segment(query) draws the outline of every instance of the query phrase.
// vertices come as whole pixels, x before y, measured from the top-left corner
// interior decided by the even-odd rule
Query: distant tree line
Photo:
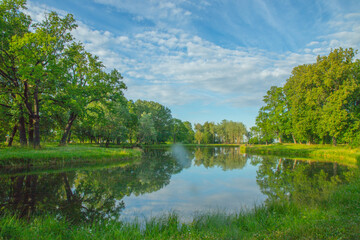
[[[73,139],[83,142],[122,143],[161,143],[166,141],[179,142],[193,142],[194,134],[191,124],[172,117],[170,109],[158,103],[150,101],[129,101],[124,97],[123,92],[126,88],[121,75],[117,70],[107,71],[99,58],[86,51],[82,43],[76,41],[70,32],[77,27],[73,16],[69,14],[62,18],[55,12],[48,13],[43,21],[39,23],[33,23],[31,18],[23,12],[26,0],[2,0],[0,4],[0,23],[1,29],[0,40],[0,141],[6,141],[10,147],[14,140],[19,141],[22,146],[32,146],[39,149],[41,141],[58,141],[62,146]]]
[[[201,144],[223,143],[226,144],[239,144],[244,142],[246,135],[247,137],[247,132],[246,128],[244,124],[240,122],[236,122],[224,120],[220,123],[216,124],[212,122],[205,122],[203,125],[199,124],[195,124],[195,137],[196,143]]]
[[[360,61],[354,57],[357,52],[351,48],[347,49],[339,48],[331,51],[329,55],[320,57],[318,56],[316,63],[300,65],[294,68],[291,75],[287,80],[283,88],[274,86],[270,88],[263,100],[265,104],[259,111],[256,121],[256,126],[251,128],[251,137],[250,142],[255,143],[269,143],[277,139],[278,142],[309,143],[307,144],[320,143],[327,144],[331,143],[335,145],[339,143],[359,145],[360,143]]]

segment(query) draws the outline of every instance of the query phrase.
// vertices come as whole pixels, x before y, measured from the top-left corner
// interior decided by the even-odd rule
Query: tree
[[[272,130],[272,128],[268,112],[262,111],[260,109],[259,114],[256,119],[256,125],[260,134],[261,138],[260,140],[261,142],[265,142],[267,144],[272,142],[275,136]]]
[[[115,98],[122,99],[122,90],[126,88],[125,84],[121,81],[122,77],[118,71],[114,69],[109,74],[105,73],[103,64],[98,59],[98,58],[85,51],[82,45],[75,43],[65,50],[65,55],[61,62],[63,69],[62,81],[58,85],[59,87],[54,96],[49,97],[49,100],[60,106],[63,110],[61,114],[67,116],[66,126],[65,126],[63,135],[60,141],[60,145],[65,145],[72,125],[78,116],[84,115],[86,113],[88,105],[93,102],[104,102],[111,100],[119,101]]]
[[[277,137],[280,144],[282,141],[282,137],[286,132],[287,120],[288,122],[287,114],[287,110],[286,99],[282,88],[274,86],[272,86],[265,96],[263,100],[266,105],[259,110],[267,113],[270,126],[267,130],[273,131]]]
[[[55,12],[51,12],[43,22],[37,24],[33,24],[33,31],[24,33],[23,35],[14,35],[9,43],[9,53],[12,59],[12,63],[15,68],[13,76],[9,78],[13,83],[12,91],[15,97],[22,100],[25,107],[29,115],[29,121],[33,122],[34,130],[34,148],[40,148],[40,122],[41,102],[45,94],[52,94],[55,90],[56,82],[58,79],[59,68],[58,61],[62,56],[64,48],[72,39],[70,32],[75,26],[72,15],[68,15],[61,19]]]
[[[195,136],[194,129],[193,131],[192,124],[188,121],[184,121],[186,122],[183,122],[185,127],[187,131],[186,135],[186,139],[185,139],[184,143],[193,143]]]
[[[183,122],[179,119],[173,118],[172,121],[172,137],[173,143],[180,142],[186,142],[188,138],[189,130]]]
[[[156,138],[157,135],[154,122],[152,117],[151,115],[153,114],[144,112],[141,116],[140,120],[139,121],[140,127],[139,125],[138,139],[142,142],[146,144],[150,144],[156,142],[157,139]]]
[[[7,110],[5,114],[12,117],[12,121],[6,122],[7,126],[10,122],[14,122],[11,140],[13,138],[18,128],[19,129],[20,135],[20,141],[21,145],[26,145],[27,143],[25,128],[24,109],[23,101],[17,93],[18,93],[22,90],[18,73],[18,67],[16,63],[16,57],[12,52],[12,42],[15,37],[21,37],[28,33],[31,22],[31,18],[20,11],[25,8],[25,1],[20,0],[8,1],[10,0],[5,0],[0,3],[0,25],[2,30],[0,36],[1,43],[0,44],[0,106],[3,111]],[[8,141],[10,147],[13,141]]]
[[[343,136],[346,131],[348,130],[350,121],[352,107],[350,106],[357,103],[352,101],[359,90],[359,69],[355,67],[356,65],[353,61],[356,52],[352,49],[344,49],[340,48],[332,51],[328,56],[318,57],[317,62],[317,73],[322,84],[321,88],[323,89],[325,100],[322,106],[322,115],[321,124],[323,132],[320,135],[328,135],[332,137],[333,144],[336,145],[338,138]],[[350,105],[347,104],[351,101]]]
[[[359,132],[359,107],[360,99],[359,95],[360,91],[359,76],[359,60],[353,60],[356,53],[353,49],[344,49],[340,48],[332,51],[326,56],[318,57],[316,63],[300,65],[294,68],[291,75],[287,81],[283,88],[275,87],[271,87],[264,98],[265,106],[260,109],[257,119],[257,126],[262,136],[269,139],[272,131],[278,137],[280,142],[282,137],[292,136],[294,143],[306,141],[310,144],[321,141],[326,144],[331,138],[334,145],[340,140],[350,142],[356,137],[356,132]]]
[[[171,129],[172,117],[170,109],[158,103],[152,101],[148,101],[138,100],[135,103],[136,110],[135,110],[139,119],[141,118],[144,112],[148,114],[151,113],[151,117],[153,121],[155,130],[156,132],[156,140],[159,144],[160,143],[167,141],[171,135]]]

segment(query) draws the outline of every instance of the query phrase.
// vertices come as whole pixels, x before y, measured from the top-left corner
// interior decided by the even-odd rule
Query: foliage
[[[199,124],[195,124],[195,138],[198,144],[211,144],[215,143],[238,144],[243,143],[248,133],[244,124],[240,122],[236,122],[225,120],[224,119],[221,123],[215,124],[212,122],[205,122],[203,125]]]
[[[40,149],[40,141],[58,141],[60,145],[64,145],[72,141],[104,143],[106,147],[111,143],[163,143],[170,140],[177,142],[192,142],[194,134],[190,123],[172,118],[170,109],[156,102],[139,100],[134,103],[125,99],[123,92],[126,88],[121,75],[116,69],[109,71],[98,58],[85,50],[83,44],[74,40],[71,31],[77,27],[74,19],[71,14],[62,17],[55,12],[48,13],[43,21],[34,24],[31,18],[24,13],[26,1],[20,0],[5,0],[0,2],[0,25],[2,30],[0,52],[0,141],[7,141],[8,146],[12,145],[13,141],[19,141],[22,146],[33,146]]]
[[[339,48],[331,51],[328,56],[318,56],[316,63],[297,66],[293,69],[292,74],[286,82],[283,88],[275,87],[271,87],[264,99],[265,106],[260,109],[256,122],[257,129],[256,135],[262,140],[259,142],[267,142],[272,139],[278,138],[281,144],[283,138],[295,143],[299,142],[316,143],[349,143],[354,145],[358,144],[358,140],[360,121],[359,109],[360,97],[360,75],[359,60],[355,58],[356,51],[350,48],[346,49]]]

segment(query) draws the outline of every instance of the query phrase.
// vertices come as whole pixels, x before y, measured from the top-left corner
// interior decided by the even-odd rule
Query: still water
[[[297,201],[302,202],[315,201],[334,186],[345,181],[350,168],[333,163],[293,160],[270,156],[260,156],[241,154],[239,148],[233,147],[190,148],[186,149],[181,146],[176,146],[171,149],[149,149],[145,150],[141,161],[125,165],[121,164],[71,169],[66,171],[58,170],[22,173],[3,173],[0,177],[0,209],[26,217],[33,215],[53,214],[59,218],[65,217],[74,222],[87,222],[109,218],[130,221],[135,219],[142,220],[172,212],[176,212],[184,222],[190,221],[195,214],[208,211],[237,212],[241,209],[251,209],[256,205],[265,204],[269,201],[276,200]]]

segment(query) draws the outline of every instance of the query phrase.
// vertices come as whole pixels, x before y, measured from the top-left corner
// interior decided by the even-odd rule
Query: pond
[[[329,163],[306,160],[302,161],[269,156],[259,156],[242,154],[238,147],[185,148],[179,145],[169,149],[150,149],[144,150],[143,159],[127,165],[109,165],[71,169],[66,171],[58,170],[22,173],[3,173],[0,177],[0,208],[4,211],[18,214],[22,217],[29,217],[35,215],[53,214],[59,218],[65,217],[75,223],[87,222],[109,218],[130,221],[136,219],[140,221],[175,211],[183,222],[189,222],[198,212],[217,211],[233,213],[275,200],[298,201],[304,203],[318,200],[320,196],[336,185],[345,181],[347,173],[350,169],[337,163]]]

